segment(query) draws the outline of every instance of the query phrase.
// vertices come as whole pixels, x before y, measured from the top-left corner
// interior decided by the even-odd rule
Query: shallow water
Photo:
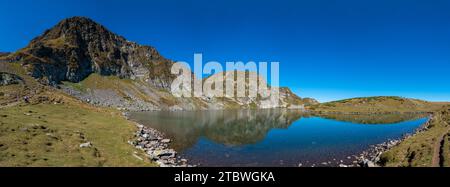
[[[146,112],[132,113],[130,117],[134,120],[163,132],[174,141],[170,144],[193,165],[198,163],[202,166],[298,166],[301,162],[302,166],[325,166],[322,162],[329,162],[326,166],[336,166],[342,161],[348,165],[352,161],[346,157],[360,153],[371,145],[381,143],[389,139],[398,138],[407,133],[411,133],[422,124],[426,122],[426,118],[414,115],[349,115],[315,116],[292,110],[229,110],[227,111],[205,111],[157,112]]]

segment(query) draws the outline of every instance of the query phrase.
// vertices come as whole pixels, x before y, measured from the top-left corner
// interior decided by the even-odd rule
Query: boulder
[[[172,141],[169,139],[163,139],[162,138],[161,143],[170,143]]]
[[[80,144],[80,148],[83,148],[92,147],[92,143],[91,142],[88,142]]]

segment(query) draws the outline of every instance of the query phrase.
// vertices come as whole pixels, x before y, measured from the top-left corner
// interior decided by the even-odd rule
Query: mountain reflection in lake
[[[371,145],[383,142],[387,140],[400,137],[404,134],[412,132],[427,120],[421,116],[413,115],[346,115],[337,115],[316,117],[294,110],[272,109],[274,110],[241,110],[207,111],[154,112],[140,112],[131,114],[131,119],[165,133],[165,134],[174,141],[170,144],[184,157],[189,159],[191,164],[199,163],[203,166],[298,166],[300,162],[304,166],[319,165],[324,162],[331,161],[330,165],[338,165],[341,161],[345,163],[352,162],[347,157],[365,150]]]

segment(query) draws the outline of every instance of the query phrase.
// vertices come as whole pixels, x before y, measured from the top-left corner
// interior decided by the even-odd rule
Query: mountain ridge
[[[43,84],[61,87],[65,92],[82,100],[97,105],[115,107],[127,110],[191,110],[241,108],[276,108],[281,107],[299,108],[318,103],[314,99],[308,98],[303,99],[291,92],[289,88],[281,88],[280,104],[275,104],[264,99],[254,100],[247,98],[228,98],[212,100],[206,97],[196,98],[177,98],[169,93],[171,84],[176,77],[170,71],[172,66],[175,62],[161,56],[156,48],[137,44],[111,32],[105,27],[88,18],[82,17],[72,17],[63,20],[34,39],[25,47],[15,52],[2,57],[0,61],[20,63],[29,74]]]

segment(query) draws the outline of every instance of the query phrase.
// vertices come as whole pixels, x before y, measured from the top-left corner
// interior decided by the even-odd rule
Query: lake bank
[[[430,115],[425,123],[416,129],[413,133],[409,133],[405,134],[401,137],[396,139],[388,140],[382,143],[370,146],[370,148],[364,151],[358,155],[354,155],[351,157],[355,158],[352,165],[350,166],[363,167],[371,167],[384,166],[387,161],[383,156],[382,158],[382,154],[390,150],[401,143],[407,139],[412,137],[416,135],[416,134],[427,130],[432,120],[433,116],[431,115]],[[347,167],[347,165],[343,165],[340,167]]]
[[[152,128],[136,123],[138,129],[135,135],[135,139],[128,142],[132,145],[137,149],[144,152],[149,159],[157,164],[161,167],[195,167],[195,165],[189,165],[188,160],[180,157],[175,150],[170,148],[170,144],[171,140],[166,138],[164,138],[164,134]]]
[[[419,132],[403,141],[381,155],[382,166],[391,167],[450,167],[449,141],[450,142],[449,136],[450,134],[450,107],[447,107],[435,112],[434,113],[427,126],[426,130]]]

